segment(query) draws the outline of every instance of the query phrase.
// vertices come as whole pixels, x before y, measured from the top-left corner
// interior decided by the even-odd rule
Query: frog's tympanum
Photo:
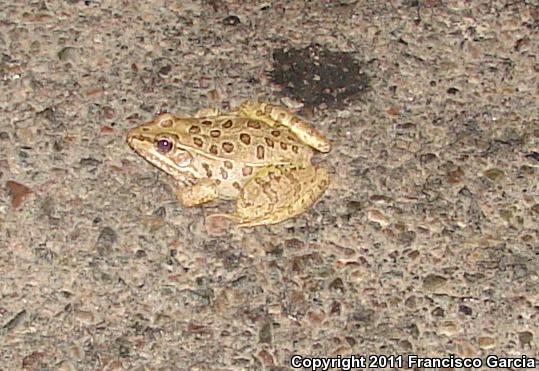
[[[221,114],[215,110],[205,109],[200,111],[193,117],[179,117],[166,113],[160,115],[153,120],[129,131],[127,141],[134,150],[152,164],[174,177],[178,181],[177,197],[184,206],[195,206],[217,199],[236,199],[236,212],[226,216],[242,227],[277,223],[300,214],[313,204],[324,192],[329,184],[328,172],[324,168],[311,164],[313,149],[322,152],[330,152],[330,142],[307,123],[282,107],[270,104],[247,101],[234,111]]]

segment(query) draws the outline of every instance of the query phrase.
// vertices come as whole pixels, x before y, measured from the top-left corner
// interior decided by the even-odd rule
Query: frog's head
[[[149,162],[177,179],[185,179],[186,174],[186,170],[190,165],[192,158],[191,154],[179,146],[179,139],[175,132],[174,128],[175,116],[165,113],[158,116],[152,121],[143,124],[135,128],[129,130],[127,136],[127,142],[132,149]]]

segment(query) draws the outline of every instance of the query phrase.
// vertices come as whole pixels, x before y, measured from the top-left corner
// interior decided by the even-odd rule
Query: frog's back
[[[281,125],[271,126],[261,121],[232,115],[203,118],[177,118],[174,123],[176,127],[174,131],[178,135],[179,145],[190,151],[194,151],[203,156],[215,159],[232,161],[257,166],[268,164],[274,164],[309,161],[312,154],[312,149],[303,143],[286,127]]]

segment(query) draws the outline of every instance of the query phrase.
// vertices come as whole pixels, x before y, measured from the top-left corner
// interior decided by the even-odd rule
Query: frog
[[[306,121],[283,106],[271,103],[248,100],[240,104],[237,108],[224,112],[214,108],[203,108],[191,116],[179,116],[169,113],[161,113],[152,120],[129,130],[127,134],[127,143],[140,156],[175,179],[174,193],[181,204],[186,207],[198,206],[217,200],[236,200],[236,207],[234,213],[213,215],[224,217],[240,228],[274,224],[296,217],[307,210],[324,194],[330,183],[329,172],[325,167],[312,163],[311,159],[316,152],[327,153],[331,151],[331,143],[325,136]]]

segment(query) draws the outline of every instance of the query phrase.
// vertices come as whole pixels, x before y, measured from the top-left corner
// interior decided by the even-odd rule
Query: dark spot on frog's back
[[[230,120],[226,120],[222,125],[223,128],[227,129],[232,127],[233,125],[233,121],[229,119]]]
[[[199,126],[194,125],[189,128],[189,133],[193,134],[197,134],[200,133],[201,130]]]
[[[193,138],[193,142],[196,146],[201,147],[203,146],[203,140],[201,138],[195,137]]]
[[[159,121],[161,122],[159,123],[161,127],[167,128],[172,127],[173,123],[174,122],[170,119],[166,119],[166,120]]]
[[[241,133],[240,135],[240,139],[244,144],[249,145],[251,141],[251,139],[250,135],[245,133]]]
[[[270,147],[272,148],[274,147],[274,143],[272,139],[266,137],[265,140],[266,144]]]
[[[214,144],[210,146],[209,151],[210,153],[214,155],[218,155],[218,149],[217,145]]]
[[[210,134],[213,138],[217,138],[221,135],[221,131],[219,130],[212,130],[211,129]]]
[[[249,120],[247,123],[247,126],[251,128],[258,129],[262,128],[261,127],[260,122],[256,121]]]
[[[260,145],[258,145],[256,150],[256,154],[257,158],[261,160],[264,159],[265,153],[265,151],[264,146]]]
[[[227,153],[233,152],[234,146],[232,143],[228,142],[223,142],[222,145],[223,150]]]

